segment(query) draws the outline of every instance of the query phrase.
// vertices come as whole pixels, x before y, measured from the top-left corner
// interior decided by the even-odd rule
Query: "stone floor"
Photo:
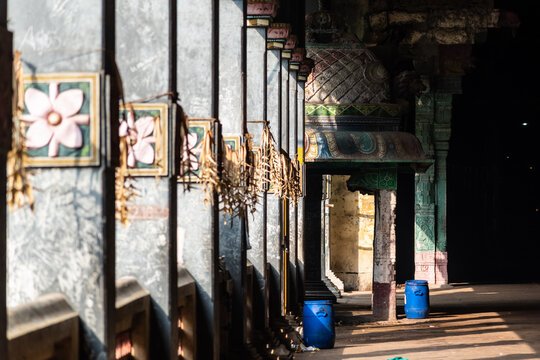
[[[392,359],[399,356],[410,360],[435,359],[540,359],[540,284],[471,285],[465,284],[455,284],[449,287],[430,289],[431,312],[429,319],[413,320],[405,318],[403,307],[403,288],[398,293],[398,321],[394,323],[374,323],[369,309],[370,293],[364,292],[348,293],[335,304],[336,323],[336,348],[312,353],[300,353],[295,355],[295,359]]]

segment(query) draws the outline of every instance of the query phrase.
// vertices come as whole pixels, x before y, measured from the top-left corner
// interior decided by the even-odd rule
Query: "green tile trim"
[[[305,112],[306,116],[362,116],[385,117],[390,117],[394,118],[400,116],[400,107],[396,104],[352,104],[348,105],[326,104],[305,104]]]

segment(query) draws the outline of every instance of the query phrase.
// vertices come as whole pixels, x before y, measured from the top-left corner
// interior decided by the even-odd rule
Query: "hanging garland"
[[[115,170],[115,195],[116,199],[115,203],[116,215],[116,219],[120,221],[121,224],[125,226],[129,223],[129,217],[130,211],[128,204],[132,199],[138,196],[135,185],[135,178],[131,176],[128,171],[127,160],[128,156],[127,135],[119,137],[120,155],[120,160],[119,165]],[[133,112],[132,106],[128,111]]]
[[[33,212],[34,206],[33,188],[29,178],[29,173],[25,167],[26,151],[24,131],[20,120],[24,107],[24,94],[23,71],[22,64],[20,59],[21,51],[14,51],[13,72],[13,91],[12,112],[13,116],[12,125],[12,146],[7,157],[7,202],[11,210],[28,205]]]
[[[301,196],[300,171],[297,161],[291,161],[285,154],[281,154],[276,150],[272,136],[268,126],[265,126],[261,140],[261,148],[257,151],[253,150],[251,134],[245,135],[243,144],[233,151],[221,138],[221,160],[217,160],[213,150],[214,138],[211,130],[207,131],[203,137],[200,158],[200,170],[199,179],[203,186],[205,194],[204,202],[214,204],[214,194],[219,196],[220,211],[233,217],[243,217],[248,213],[254,213],[261,192],[271,189],[278,198],[289,199],[296,204]]]
[[[255,159],[255,174],[254,176],[255,186],[258,192],[270,190],[278,197],[284,199],[289,199],[296,204],[302,193],[301,189],[299,165],[296,160],[292,161],[284,154],[280,154],[275,147],[273,137],[267,125],[265,125],[261,141],[261,147]]]
[[[220,179],[218,169],[218,164],[214,156],[213,148],[214,138],[211,130],[208,130],[204,136],[202,143],[202,147],[200,157],[200,172],[199,177],[204,189],[205,194],[205,198],[204,202],[214,204],[214,191],[220,192]]]
[[[223,154],[222,163],[222,173],[220,185],[220,202],[221,206],[220,210],[225,214],[229,214],[233,217],[244,217],[246,213],[253,213],[256,211],[255,207],[258,201],[258,193],[255,179],[256,169],[254,165],[256,160],[252,147],[251,135],[246,133],[244,142],[238,149],[233,150],[222,141]]]

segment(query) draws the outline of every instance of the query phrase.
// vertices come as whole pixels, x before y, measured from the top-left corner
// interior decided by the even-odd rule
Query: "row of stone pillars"
[[[182,109],[189,118],[206,123],[216,137],[216,149],[222,136],[241,138],[250,131],[257,147],[265,123],[270,127],[277,148],[292,159],[303,158],[303,121],[305,68],[302,49],[296,49],[295,38],[284,32],[286,24],[271,24],[278,7],[277,1],[252,4],[242,0],[170,1],[166,0],[109,2],[97,3],[79,0],[62,3],[25,0],[9,2],[9,14],[2,10],[2,75],[11,73],[11,46],[5,39],[5,19],[10,18],[9,30],[14,34],[13,49],[21,50],[26,89],[35,95],[25,97],[29,130],[52,112],[59,112],[61,121],[71,124],[71,138],[55,129],[56,123],[39,123],[53,135],[37,146],[30,143],[28,153],[34,169],[30,179],[34,187],[35,205],[10,212],[7,218],[7,246],[0,236],[1,256],[0,358],[6,358],[6,307],[19,306],[50,292],[62,293],[82,320],[81,354],[90,359],[114,358],[116,336],[116,280],[132,276],[151,296],[150,353],[157,358],[177,359],[179,344],[179,271],[187,270],[197,286],[197,347],[189,356],[200,358],[219,358],[230,344],[235,351],[251,340],[246,318],[253,316],[256,330],[268,329],[271,317],[282,317],[288,310],[295,309],[300,294],[303,203],[296,205],[268,193],[261,194],[256,214],[243,219],[232,219],[219,213],[219,201],[206,205],[204,188],[193,182],[189,192],[179,180],[181,152],[179,135]],[[129,223],[126,227],[115,220],[115,169],[118,165],[118,132],[125,131],[132,137],[128,153],[128,166],[133,165],[137,195],[130,206]],[[222,262],[232,278],[232,310],[228,345],[219,342],[223,337],[221,304]],[[253,314],[247,314],[247,261],[252,263],[256,277]],[[11,138],[3,133],[0,151],[3,169]],[[2,128],[11,128],[11,116],[2,113]],[[2,97],[2,109],[11,107],[11,97]],[[152,163],[146,160],[150,153],[161,161]],[[69,109],[62,108],[61,100],[71,104]],[[118,103],[131,102],[119,110]]]

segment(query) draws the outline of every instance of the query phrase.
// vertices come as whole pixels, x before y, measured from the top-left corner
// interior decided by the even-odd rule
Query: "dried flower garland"
[[[219,193],[220,195],[220,210],[225,214],[229,214],[233,217],[244,217],[247,212],[251,213],[255,212],[255,206],[258,201],[258,194],[255,179],[255,157],[253,153],[251,138],[251,134],[246,134],[244,143],[235,151],[222,142],[223,153],[222,164],[222,170]]]
[[[127,165],[128,151],[127,136],[123,136],[119,138],[120,154],[120,163],[115,172],[115,192],[116,200],[115,204],[116,212],[116,217],[124,227],[130,222],[128,217],[131,211],[129,209],[128,204],[134,197],[138,196],[136,190],[135,183],[135,179],[129,174]],[[133,109],[128,110],[133,112]]]
[[[245,171],[245,193],[244,202],[249,213],[253,214],[256,210],[256,205],[259,199],[259,194],[257,174],[256,167],[257,169],[257,162],[260,157],[258,152],[254,152],[252,142],[252,138],[251,134],[245,134],[245,141],[243,145],[243,152],[245,155]]]
[[[130,222],[128,217],[131,212],[128,207],[128,203],[137,196],[135,184],[135,180],[128,171],[128,140],[129,132],[126,132],[125,136],[119,136],[119,157],[120,155],[119,165],[115,170],[115,213],[116,219],[123,225],[125,226]],[[114,67],[119,95],[124,109],[128,105],[128,110],[133,118],[135,118],[133,108],[131,104],[126,104],[124,100],[123,83],[119,71],[115,62],[113,63]]]
[[[299,166],[296,161],[292,161],[285,155],[278,152],[275,147],[273,138],[268,126],[265,125],[262,136],[260,153],[255,166],[255,177],[258,191],[270,190],[278,197],[284,199],[288,198],[296,204],[301,194],[301,190]]]
[[[25,167],[26,149],[24,131],[20,120],[24,107],[24,89],[22,64],[20,58],[21,53],[17,50],[14,54],[14,61],[13,68],[14,72],[13,79],[13,93],[12,112],[13,116],[12,125],[12,147],[8,154],[7,161],[7,202],[11,210],[28,205],[33,212],[34,206],[34,201],[32,184],[29,179],[29,173]]]
[[[200,172],[199,176],[200,180],[203,185],[205,194],[205,203],[214,203],[214,191],[220,192],[220,177],[218,171],[218,164],[214,156],[213,150],[214,138],[211,130],[208,130],[204,136],[202,143],[202,147],[199,161],[200,165]]]
[[[197,157],[194,150],[197,140],[196,135],[195,137],[189,133],[189,119],[185,114],[182,107],[178,103],[178,108],[177,125],[179,129],[178,133],[180,145],[179,164],[179,168],[180,176],[188,180],[183,182],[184,191],[189,191],[192,177],[196,178],[198,177],[196,173],[199,167],[197,161]]]

